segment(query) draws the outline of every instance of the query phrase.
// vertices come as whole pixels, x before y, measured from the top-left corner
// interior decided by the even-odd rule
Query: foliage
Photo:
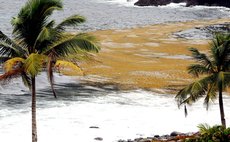
[[[63,6],[61,0],[29,0],[21,9],[17,16],[12,19],[11,23],[13,27],[12,39],[0,31],[0,60],[4,66],[4,74],[0,75],[0,82],[6,83],[13,79],[13,78],[22,77],[23,83],[31,90],[32,102],[31,109],[32,107],[32,141],[37,142],[36,112],[36,76],[43,71],[47,71],[47,75],[54,97],[56,97],[56,94],[54,90],[54,78],[53,73],[58,66],[70,69],[70,70],[82,72],[75,60],[74,63],[63,61],[58,61],[66,58],[71,55],[77,56],[82,53],[89,52],[98,52],[99,48],[94,37],[85,33],[68,33],[65,28],[69,27],[76,26],[84,22],[85,18],[79,15],[75,15],[68,17],[58,24],[55,24],[55,20],[51,20],[51,16],[54,10],[62,10]]]
[[[225,129],[223,126],[220,126],[216,125],[212,127],[208,126],[210,125],[205,124],[201,124],[198,126],[199,130],[199,136],[197,137],[191,138],[186,140],[186,142],[230,142],[230,128]]]
[[[188,73],[196,77],[204,77],[192,83],[180,90],[176,96],[176,101],[178,102],[178,106],[185,104],[185,111],[187,114],[186,104],[190,105],[198,100],[204,96],[204,104],[208,110],[210,102],[215,100],[217,97],[217,92],[219,92],[219,103],[221,115],[221,119],[222,125],[226,126],[224,116],[223,102],[222,97],[222,93],[226,87],[230,86],[230,34],[217,34],[210,44],[210,48],[209,53],[202,53],[195,48],[190,48],[191,53],[193,58],[196,62],[188,67]]]
[[[99,52],[99,47],[97,41],[94,37],[86,33],[68,33],[66,30],[67,27],[71,27],[76,26],[82,23],[86,20],[83,16],[77,15],[75,14],[71,16],[66,18],[58,24],[55,23],[55,20],[52,20],[50,16],[51,16],[54,10],[62,10],[63,6],[61,0],[29,0],[23,8],[20,11],[17,16],[12,19],[11,23],[13,27],[12,39],[7,36],[0,31],[0,58],[3,63],[4,61],[4,68],[5,74],[0,76],[0,81],[8,81],[13,78],[21,76],[23,80],[24,84],[30,88],[31,82],[31,77],[35,77],[37,75],[42,71],[47,71],[49,80],[54,94],[55,95],[53,87],[54,80],[53,79],[53,73],[56,68],[57,62],[65,67],[65,69],[73,70],[75,72],[80,72],[79,75],[82,74],[82,70],[80,68],[77,64],[77,59],[83,55],[87,55],[87,52]],[[75,63],[65,62],[61,62],[59,61],[68,58],[71,56],[71,62]]]

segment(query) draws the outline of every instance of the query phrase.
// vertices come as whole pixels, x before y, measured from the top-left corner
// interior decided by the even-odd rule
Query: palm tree
[[[217,91],[219,96],[219,106],[222,126],[226,129],[226,124],[224,111],[223,98],[222,93],[226,87],[230,84],[230,34],[217,34],[210,44],[210,50],[209,54],[202,53],[198,51],[198,50],[194,48],[189,48],[192,53],[192,57],[198,62],[195,64],[193,64],[188,67],[188,73],[193,75],[196,77],[202,76],[203,78],[192,83],[187,86],[178,92],[176,96],[176,100],[178,103],[178,107],[185,103],[185,113],[187,113],[186,104],[191,104],[196,101],[202,97],[205,97],[204,102],[208,111],[209,103],[217,98]]]
[[[56,94],[54,88],[53,72],[57,70],[69,69],[77,71],[81,71],[75,60],[69,59],[68,56],[71,55],[77,56],[90,51],[98,52],[99,48],[94,37],[84,33],[67,33],[66,28],[70,26],[75,26],[85,21],[85,18],[79,15],[74,15],[64,19],[60,24],[55,24],[55,20],[51,20],[51,16],[54,10],[61,10],[63,7],[61,0],[29,0],[21,9],[17,16],[13,18],[11,23],[13,27],[12,38],[10,38],[0,31],[0,60],[3,64],[4,74],[0,76],[0,81],[6,83],[12,79],[18,77],[22,77],[23,83],[31,90],[32,96],[32,142],[37,142],[36,112],[36,77],[41,71],[46,70],[48,75],[47,76],[51,86],[52,92],[56,98]]]

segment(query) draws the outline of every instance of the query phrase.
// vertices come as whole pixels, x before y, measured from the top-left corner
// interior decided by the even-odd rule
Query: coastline
[[[195,47],[202,51],[206,51],[208,46],[209,40],[203,39],[200,40],[196,39],[189,39],[177,38],[172,35],[173,33],[197,27],[203,27],[215,24],[222,24],[230,21],[229,17],[223,19],[205,20],[182,22],[171,22],[169,23],[152,25],[141,27],[127,29],[99,30],[91,33],[96,36],[101,44],[101,52],[93,57],[97,60],[94,62],[89,62],[81,63],[86,76],[97,76],[101,82],[99,83],[109,83],[118,85],[121,89],[138,89],[138,88],[169,93],[173,93],[178,86],[185,85],[193,80],[192,76],[188,75],[186,70],[187,66],[193,62],[190,57],[190,53],[187,49],[190,47]],[[91,82],[96,84],[100,82],[98,80]]]

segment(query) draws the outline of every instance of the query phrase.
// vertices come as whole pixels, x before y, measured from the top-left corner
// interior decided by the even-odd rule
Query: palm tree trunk
[[[219,106],[220,110],[221,122],[223,127],[226,128],[226,124],[224,110],[223,101],[222,90],[223,92],[222,86],[222,82],[221,85],[219,87]]]
[[[32,142],[37,142],[37,131],[36,116],[36,92],[35,88],[36,90],[35,77],[32,77],[32,107],[31,105],[32,109]]]

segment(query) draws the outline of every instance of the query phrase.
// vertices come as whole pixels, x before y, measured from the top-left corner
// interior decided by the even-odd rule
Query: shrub
[[[208,126],[210,125],[205,124],[201,124],[197,127],[199,128],[199,135],[197,136],[192,137],[194,138],[190,138],[186,140],[184,141],[186,142],[230,142],[230,128],[225,129],[223,126],[220,126],[216,125],[212,127]]]

